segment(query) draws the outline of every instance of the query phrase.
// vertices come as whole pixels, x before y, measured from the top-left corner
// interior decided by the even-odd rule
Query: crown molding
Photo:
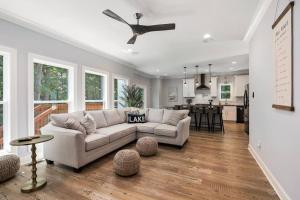
[[[26,19],[15,14],[0,8],[0,18],[7,21],[20,26],[26,28],[30,30],[47,36],[67,44],[94,54],[100,56],[117,63],[136,70],[138,73],[141,71],[137,70],[137,66],[133,64],[106,53],[88,45],[82,43],[82,42],[72,39],[67,36],[63,34],[59,33],[53,29],[48,28],[42,25]]]
[[[260,0],[260,1],[257,7],[256,12],[247,31],[243,39],[245,42],[249,43],[253,36],[255,32],[263,18],[267,11],[273,0]]]

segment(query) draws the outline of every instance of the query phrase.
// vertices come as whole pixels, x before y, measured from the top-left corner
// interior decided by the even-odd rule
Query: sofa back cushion
[[[87,134],[87,132],[85,128],[81,123],[81,122],[73,118],[68,118],[66,122],[64,123],[65,128],[70,129],[77,130],[81,132],[85,135]]]
[[[130,112],[131,108],[127,107],[128,108],[123,108],[117,109],[118,112],[121,118],[122,122],[124,122],[124,124],[127,120],[127,113]]]
[[[183,120],[185,118],[188,116],[189,110],[172,110],[164,109],[164,113],[162,123],[167,124],[169,124],[169,122],[168,122],[171,117],[174,113],[178,113],[177,117],[178,115],[181,119],[181,115]]]
[[[117,124],[124,123],[124,122],[121,118],[117,110],[116,109],[113,109],[109,110],[105,110],[103,111],[104,113],[105,118],[108,125],[109,126],[115,125]]]
[[[148,116],[147,121],[154,123],[161,123],[163,118],[163,114],[164,110],[162,109],[152,109],[150,108],[148,112]]]
[[[68,113],[52,114],[50,116],[51,123],[55,126],[56,126],[60,127],[65,128],[65,122],[70,118],[72,118],[78,121],[80,121],[84,116],[84,112],[82,111],[77,111],[79,112]]]
[[[102,110],[96,110],[94,111],[86,111],[86,114],[90,114],[93,117],[96,124],[96,128],[98,129],[100,128],[107,127],[108,125],[108,124],[104,115],[104,111]]]

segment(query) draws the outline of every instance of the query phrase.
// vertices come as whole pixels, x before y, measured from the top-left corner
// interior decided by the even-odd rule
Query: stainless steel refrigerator
[[[249,85],[248,83],[245,87],[244,98],[244,121],[245,127],[244,125],[244,130],[248,135],[249,133]]]

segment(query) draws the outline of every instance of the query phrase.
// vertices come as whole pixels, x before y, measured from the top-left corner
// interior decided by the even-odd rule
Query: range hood
[[[196,89],[199,90],[208,90],[211,88],[205,85],[205,74],[202,74],[200,75],[201,83]]]

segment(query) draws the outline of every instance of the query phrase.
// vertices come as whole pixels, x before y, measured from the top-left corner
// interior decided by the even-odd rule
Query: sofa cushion
[[[164,123],[164,124],[168,122],[168,121],[174,112],[175,113],[182,113],[184,114],[183,118],[186,118],[188,116],[189,110],[172,110],[164,109],[163,118],[162,123]]]
[[[83,118],[82,119],[80,122],[81,124],[85,129],[87,134],[94,134],[96,131],[96,123],[93,117],[89,114],[88,114]]]
[[[132,133],[136,132],[136,126],[133,124],[121,123],[123,124],[119,124],[103,128],[99,129],[97,129],[96,134],[108,135],[109,137],[109,141],[110,143],[115,141]]]
[[[181,112],[173,112],[173,113],[168,119],[166,123],[167,124],[175,126],[177,126],[178,122],[183,119],[184,119],[184,116],[185,114]]]
[[[124,122],[124,124],[127,120],[127,112],[128,112],[132,109],[129,107],[125,108],[123,108],[117,109],[117,110],[121,118],[122,122]]]
[[[87,138],[86,136],[85,141],[86,151],[89,151],[100,147],[105,145],[109,143],[109,135],[101,134],[94,133],[96,134],[87,135]]]
[[[150,122],[157,123],[161,123],[163,118],[163,111],[165,110],[161,109],[149,109],[148,118],[147,120]]]
[[[51,123],[55,126],[62,127],[60,128],[65,128],[65,123],[68,119],[69,118],[73,118],[77,120],[78,121],[80,121],[84,116],[84,112],[82,111],[77,111],[79,112],[68,113],[52,114],[50,116]]]
[[[161,124],[159,123],[145,122],[147,123],[137,124],[136,123],[137,131],[139,132],[148,133],[152,133],[152,134],[154,133],[154,129]]]
[[[154,129],[154,134],[156,135],[163,136],[172,137],[176,137],[177,129],[177,127],[175,126],[164,124],[162,124],[158,126]]]
[[[109,126],[115,125],[118,124],[123,123],[123,122],[117,110],[116,109],[112,109],[110,110],[105,110],[103,111],[104,113],[105,118],[108,125]]]
[[[97,110],[93,111],[86,111],[86,113],[91,115],[93,117],[96,124],[96,128],[98,129],[104,127],[106,127],[108,125],[105,118],[103,111],[104,110]]]

